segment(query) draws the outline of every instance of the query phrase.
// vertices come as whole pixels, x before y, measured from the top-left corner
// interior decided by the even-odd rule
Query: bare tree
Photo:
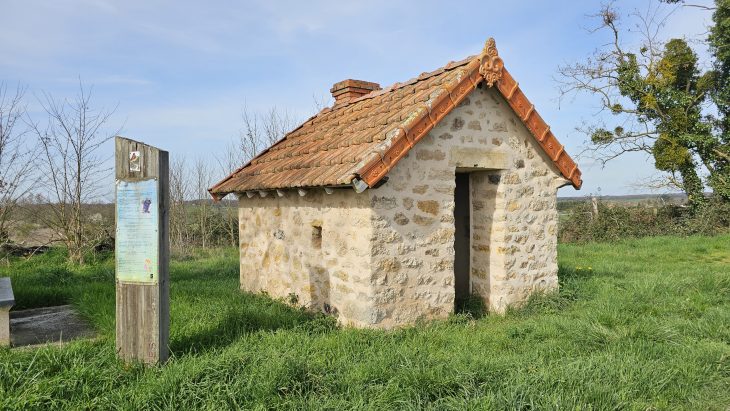
[[[329,106],[330,102],[332,99],[331,95],[324,95],[320,94],[320,95],[313,94],[312,96],[313,100],[314,114],[318,113],[324,109]]]
[[[40,144],[40,165],[44,183],[51,198],[49,206],[50,214],[37,216],[55,230],[68,249],[70,262],[83,263],[84,253],[92,247],[95,239],[85,229],[86,217],[82,211],[82,207],[85,203],[94,202],[100,198],[101,183],[110,175],[111,167],[100,151],[103,145],[119,132],[106,133],[105,129],[110,118],[114,111],[96,111],[91,106],[91,90],[86,91],[81,83],[75,100],[58,100],[47,94],[39,101],[47,115],[47,122],[42,126],[31,121],[31,126]]]
[[[232,173],[243,165],[247,160],[243,150],[241,148],[241,144],[233,141],[230,141],[225,147],[222,153],[214,156],[218,164],[218,174],[216,177],[217,180],[224,178]]]
[[[243,127],[237,139],[227,144],[223,152],[215,157],[218,164],[219,175],[215,177],[216,182],[232,173],[256,156],[263,150],[277,142],[296,126],[297,122],[289,112],[273,107],[263,113],[251,112],[245,104],[241,114]],[[236,246],[238,242],[238,220],[237,209],[235,201],[225,201],[220,204],[212,206],[204,201],[198,205],[197,224],[201,230],[199,237],[204,246],[208,244],[211,232],[218,232],[218,228],[226,232],[231,245]],[[205,160],[200,159],[196,162],[194,172],[196,189],[196,200],[203,200],[207,198],[207,193],[203,193],[201,189],[208,186],[200,185],[204,182],[203,176],[207,176],[208,183],[214,179],[213,170]],[[212,224],[212,212],[220,216],[215,221],[221,225]]]
[[[240,144],[230,141],[226,146],[222,154],[215,157],[218,163],[219,175],[213,180],[219,181],[234,172],[248,161],[243,152],[240,148]],[[234,247],[238,245],[238,210],[235,202],[230,200],[225,200],[216,205],[221,216],[223,228],[228,236],[229,244]]]
[[[609,127],[603,122],[592,122],[578,126],[577,130],[591,139],[591,143],[579,154],[586,155],[604,165],[608,162],[628,152],[641,152],[651,155],[653,144],[659,134],[650,123],[637,121],[636,112],[621,92],[618,74],[627,58],[628,52],[624,51],[621,36],[622,32],[619,23],[619,15],[612,5],[608,4],[603,6],[599,12],[588,17],[601,21],[597,27],[588,31],[592,34],[607,29],[610,36],[610,42],[597,50],[583,61],[559,67],[558,71],[561,99],[580,93],[585,93],[596,96],[600,104],[597,115],[608,113],[615,120],[618,137],[610,139],[601,139],[601,132]],[[668,16],[658,14],[660,8],[653,8],[642,14],[636,12],[631,15],[640,23],[633,29],[623,29],[628,32],[633,32],[641,38],[639,66],[646,71],[653,71],[661,58],[663,44],[659,39],[659,30]]]
[[[239,237],[238,234],[239,227],[238,222],[238,213],[237,202],[234,200],[224,200],[219,204],[223,228],[228,236],[229,244],[234,247],[238,246]]]
[[[708,109],[712,111],[711,97],[716,85],[717,74],[711,70],[701,70],[697,55],[685,38],[662,40],[661,35],[668,18],[677,8],[668,9],[657,4],[651,5],[643,12],[635,12],[629,15],[634,25],[627,27],[623,25],[618,11],[609,2],[594,17],[600,22],[594,31],[605,33],[609,40],[586,59],[559,69],[562,96],[582,93],[591,96],[599,105],[598,115],[605,114],[579,130],[588,137],[589,144],[582,154],[588,153],[603,164],[627,153],[645,153],[649,158],[653,158],[656,169],[665,173],[660,185],[680,188],[687,194],[689,206],[694,212],[706,204],[704,189],[706,183],[722,198],[730,198],[730,153],[730,144],[715,131],[714,118],[705,114]],[[637,37],[640,43],[633,45],[625,41],[625,37]]]
[[[279,110],[275,107],[272,107],[267,113],[265,120],[263,123],[266,141],[268,146],[272,145],[281,139],[297,125],[294,119],[287,110]]]
[[[265,113],[251,113],[245,105],[242,112],[243,128],[238,140],[239,149],[243,156],[244,161],[248,161],[258,155],[261,151],[277,142],[296,126],[297,122],[287,110],[279,110],[274,106]]]
[[[28,130],[19,123],[26,112],[23,100],[25,89],[18,85],[14,91],[9,91],[5,83],[0,82],[0,245],[9,240],[9,226],[20,199],[32,189],[37,178],[34,162],[37,156],[36,146],[26,141],[25,136]]]
[[[173,156],[170,166],[170,223],[171,245],[176,251],[182,252],[186,252],[191,245],[188,224],[188,209],[186,202],[190,195],[190,187],[189,174],[186,165],[186,161],[184,157],[179,157]]]
[[[199,242],[204,249],[209,246],[209,241],[211,229],[211,200],[207,190],[210,186],[212,182],[211,168],[208,160],[200,156],[195,162],[193,171],[194,185],[194,194],[197,205],[196,216],[197,220],[198,236]]]
[[[670,4],[679,4],[683,6],[684,7],[690,7],[697,8],[703,10],[710,11],[717,10],[717,7],[708,6],[704,5],[696,4],[687,4],[685,0],[660,0],[660,2]]]

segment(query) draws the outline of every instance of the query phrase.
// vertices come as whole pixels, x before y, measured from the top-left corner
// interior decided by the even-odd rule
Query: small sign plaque
[[[158,208],[158,188],[156,179],[138,181],[116,181],[117,222],[116,233],[116,276],[118,282],[133,283],[156,284],[158,280],[158,246],[159,236],[158,229],[159,225]]]
[[[141,156],[140,151],[131,151],[129,154],[129,170],[132,172],[137,172],[141,171]]]

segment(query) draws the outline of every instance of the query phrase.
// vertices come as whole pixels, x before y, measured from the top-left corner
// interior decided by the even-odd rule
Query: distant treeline
[[[170,209],[170,239],[172,252],[179,255],[188,253],[195,248],[211,248],[225,246],[238,246],[238,228],[237,205],[235,200],[226,200],[216,203],[209,200],[196,200],[194,201],[172,201]],[[17,219],[13,221],[9,231],[5,235],[6,250],[10,250],[17,254],[26,254],[39,247],[62,245],[63,241],[51,224],[45,224],[45,215],[52,213],[55,205],[43,201],[37,196],[34,201],[25,200],[19,203],[16,212]],[[87,242],[86,252],[102,251],[113,249],[115,237],[115,204],[82,204],[83,236]]]

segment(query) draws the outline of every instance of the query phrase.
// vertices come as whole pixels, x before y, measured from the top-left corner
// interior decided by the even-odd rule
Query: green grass
[[[12,275],[19,305],[27,307],[73,302],[95,325],[102,336],[96,340],[75,342],[62,347],[18,350],[0,349],[0,409],[96,408],[101,409],[370,409],[638,409],[726,410],[730,405],[730,236],[676,238],[664,237],[625,241],[617,244],[561,245],[560,250],[560,293],[533,298],[527,305],[504,316],[461,314],[446,320],[390,332],[336,328],[330,318],[311,315],[265,297],[238,293],[236,250],[212,252],[172,264],[172,288],[171,361],[160,367],[125,366],[115,358],[113,264],[109,257],[82,269],[66,266],[59,251],[0,268],[0,275]]]

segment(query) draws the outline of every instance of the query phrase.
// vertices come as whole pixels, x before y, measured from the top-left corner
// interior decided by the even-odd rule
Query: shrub
[[[712,197],[706,206],[693,214],[690,209],[679,205],[647,206],[624,206],[598,201],[596,214],[589,200],[574,205],[560,218],[559,233],[559,242],[595,242],[614,241],[624,238],[636,238],[663,235],[678,235],[683,236],[696,234],[707,235],[716,235],[721,233],[730,232],[730,203]]]

